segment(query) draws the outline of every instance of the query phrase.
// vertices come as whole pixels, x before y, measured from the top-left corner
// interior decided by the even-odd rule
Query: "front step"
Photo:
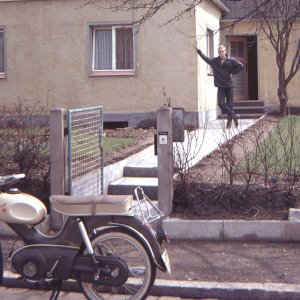
[[[241,119],[257,119],[264,115],[265,113],[264,105],[264,101],[258,100],[241,100],[237,101],[234,101],[234,113],[239,114]],[[227,118],[227,116],[223,114],[219,116],[219,119],[223,119]]]
[[[122,177],[110,183],[108,187],[108,194],[111,195],[127,195],[131,194],[135,196],[134,193],[135,188],[139,186],[139,187],[143,188],[144,191],[147,196],[152,200],[157,200],[158,198],[158,178],[156,177]]]
[[[258,115],[259,114],[264,114],[264,109],[263,107],[259,108],[261,107],[239,107],[235,106],[234,108],[234,112],[241,115],[254,114]]]
[[[258,114],[242,113],[243,114],[237,113],[240,115],[240,119],[257,119],[261,118],[264,114]],[[223,114],[221,115],[219,115],[218,119],[223,120],[223,119],[225,120],[227,119],[227,115]],[[235,111],[236,113],[236,110]]]
[[[124,167],[123,172],[123,176],[126,177],[157,177],[158,175],[158,167],[148,167],[132,166],[128,165]]]
[[[236,107],[264,107],[264,101],[258,100],[236,100],[238,101],[234,101],[235,108]]]

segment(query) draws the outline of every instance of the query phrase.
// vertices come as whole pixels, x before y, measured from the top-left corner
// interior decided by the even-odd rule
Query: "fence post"
[[[164,212],[167,217],[172,211],[172,204],[174,192],[173,181],[174,164],[173,163],[173,141],[172,118],[172,108],[165,106],[158,109],[157,114],[157,148],[158,170],[158,206],[160,210]]]
[[[51,195],[65,195],[65,155],[64,132],[64,118],[65,110],[61,108],[58,108],[50,110],[50,178],[51,186],[50,191]],[[51,227],[55,229],[60,229],[63,224],[63,215],[53,210],[51,212]]]

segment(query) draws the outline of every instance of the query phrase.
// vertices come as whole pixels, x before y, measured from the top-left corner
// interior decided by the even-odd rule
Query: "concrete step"
[[[254,119],[252,120],[258,119],[264,115],[264,113],[242,113],[244,114],[240,114],[240,119]],[[227,115],[223,114],[219,116],[218,119],[227,119]]]
[[[123,174],[124,177],[157,177],[158,175],[158,167],[149,167],[131,166],[130,167],[129,165],[124,167]]]
[[[152,200],[157,200],[158,198],[158,178],[154,177],[122,177],[110,183],[108,187],[108,194],[113,195],[120,195],[124,194],[126,195],[130,194],[134,195],[134,189],[139,186],[143,188],[146,195]]]
[[[234,106],[237,107],[264,107],[264,101],[258,100],[237,100],[239,101],[234,101]]]
[[[239,107],[235,106],[234,108],[234,112],[241,115],[246,114],[262,114],[263,116],[264,112],[264,107]]]

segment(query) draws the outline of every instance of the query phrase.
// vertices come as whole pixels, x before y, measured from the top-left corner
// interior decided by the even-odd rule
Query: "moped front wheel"
[[[127,281],[121,286],[115,287],[111,287],[85,282],[79,282],[86,297],[91,300],[117,300],[140,300],[146,298],[154,282],[156,274],[156,268],[143,245],[134,237],[126,232],[118,230],[112,229],[100,234],[90,241],[95,252],[95,255],[111,255],[119,257],[128,264],[129,274]]]

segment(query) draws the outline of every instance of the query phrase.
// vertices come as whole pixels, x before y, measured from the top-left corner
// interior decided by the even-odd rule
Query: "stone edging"
[[[300,221],[294,220],[281,221],[279,220],[262,220],[260,221],[252,220],[188,220],[166,218],[163,224],[169,238],[172,239],[188,239],[223,241],[262,241],[285,242],[296,242],[300,241]]]

